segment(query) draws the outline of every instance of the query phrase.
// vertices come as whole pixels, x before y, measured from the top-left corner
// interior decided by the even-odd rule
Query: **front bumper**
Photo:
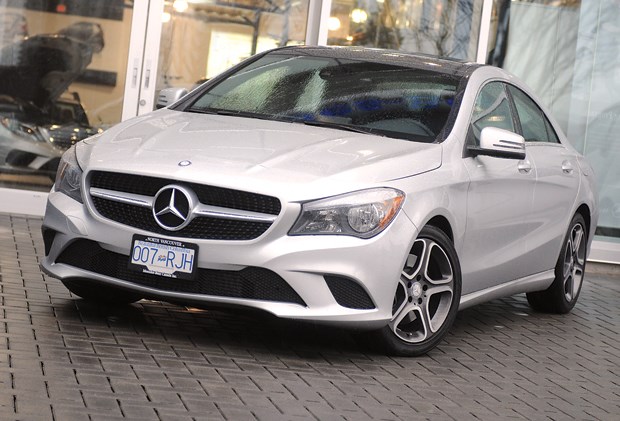
[[[402,268],[413,241],[418,233],[417,229],[402,211],[385,231],[376,237],[366,240],[344,236],[287,236],[288,231],[299,214],[300,206],[294,203],[287,204],[274,224],[258,239],[247,241],[230,241],[179,239],[199,245],[197,266],[204,271],[230,274],[245,273],[254,269],[269,271],[284,280],[301,299],[298,303],[251,298],[190,292],[192,288],[179,291],[170,283],[175,281],[139,283],[93,268],[57,262],[76,241],[86,242],[104,251],[107,256],[129,260],[132,237],[135,233],[146,235],[151,233],[104,219],[62,193],[50,192],[43,227],[47,248],[41,267],[47,274],[60,279],[85,279],[141,293],[144,297],[191,305],[242,306],[266,311],[280,317],[364,328],[380,327],[388,322],[392,315],[392,302]],[[374,308],[352,308],[336,298],[338,294],[326,280],[332,278],[351,280],[340,285],[341,289],[351,285],[366,293]],[[81,254],[79,248],[74,254]]]

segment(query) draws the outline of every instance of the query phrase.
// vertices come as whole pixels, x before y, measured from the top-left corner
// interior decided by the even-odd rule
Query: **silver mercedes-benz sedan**
[[[526,86],[513,76],[498,68],[391,51],[354,48],[292,47],[259,54],[206,83],[168,107],[125,122],[75,145],[64,154],[48,203],[43,228],[45,255],[41,265],[45,272],[60,279],[71,292],[87,300],[120,304],[147,298],[194,306],[259,309],[282,317],[361,329],[388,353],[413,356],[428,352],[445,336],[460,309],[499,297],[525,292],[533,309],[566,314],[575,304],[583,282],[586,259],[598,218],[596,189],[592,167],[571,146],[557,124]],[[176,93],[163,91],[162,102]]]

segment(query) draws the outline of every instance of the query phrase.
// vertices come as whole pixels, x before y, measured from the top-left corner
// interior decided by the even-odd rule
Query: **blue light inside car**
[[[439,97],[435,96],[423,95],[418,96],[413,96],[409,101],[409,106],[411,110],[418,111],[423,111],[432,110],[438,107],[440,101]]]
[[[343,103],[334,103],[327,106],[321,110],[320,114],[324,116],[333,116],[338,117],[338,116],[342,117],[350,115],[352,112],[351,106],[347,103],[341,102]]]
[[[362,111],[374,111],[382,109],[382,101],[377,98],[366,98],[355,102],[355,107]]]

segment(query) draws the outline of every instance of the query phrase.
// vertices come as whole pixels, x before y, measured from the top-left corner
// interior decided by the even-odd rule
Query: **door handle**
[[[138,78],[138,73],[139,59],[135,58],[134,57],[131,79],[131,87],[134,88],[137,86]]]
[[[152,68],[151,64],[151,60],[150,59],[146,61],[146,66],[144,84],[144,89],[148,89],[150,84],[151,74],[151,68]]]
[[[570,162],[566,160],[567,161],[563,161],[562,165],[562,169],[563,173],[568,174],[572,174],[574,170],[573,166]]]
[[[531,172],[532,168],[531,162],[528,160],[523,160],[518,162],[518,171],[522,173],[526,173],[526,174]]]
[[[149,69],[146,70],[145,81],[144,88],[147,89],[148,89],[150,81],[150,76],[151,70]]]

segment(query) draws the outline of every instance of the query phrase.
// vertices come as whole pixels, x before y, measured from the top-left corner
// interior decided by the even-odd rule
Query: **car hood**
[[[62,35],[37,35],[12,43],[0,49],[0,93],[15,98],[30,102],[41,108],[56,100],[86,68],[92,60],[92,49],[90,45],[73,38]]]
[[[335,194],[340,191],[360,188],[433,170],[441,165],[441,145],[421,143],[357,133],[328,128],[312,127],[298,123],[280,122],[228,116],[199,114],[164,109],[143,117],[139,117],[116,126],[93,139],[87,139],[78,150],[78,158],[83,168],[120,172],[129,172],[160,177],[164,175],[177,180],[198,182],[273,194],[274,184],[282,192],[290,190],[291,195],[299,198]],[[182,166],[181,161],[191,161],[191,165]]]

